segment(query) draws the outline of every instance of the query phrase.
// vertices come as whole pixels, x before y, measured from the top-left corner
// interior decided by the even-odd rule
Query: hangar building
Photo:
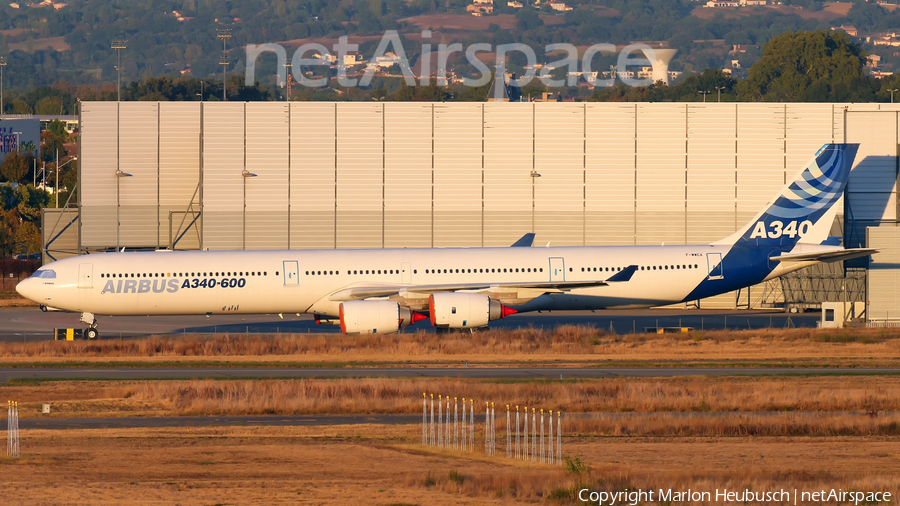
[[[45,261],[77,253],[129,248],[211,249],[356,248],[506,246],[528,232],[536,232],[535,245],[621,245],[706,243],[725,237],[747,222],[826,142],[862,143],[835,231],[849,247],[866,244],[868,226],[881,226],[886,232],[872,235],[882,242],[898,238],[898,145],[900,104],[618,103],[87,102],[81,104],[80,174],[77,206],[44,213]],[[865,271],[837,266],[804,271],[793,279],[706,301],[703,307],[727,307],[865,299]]]

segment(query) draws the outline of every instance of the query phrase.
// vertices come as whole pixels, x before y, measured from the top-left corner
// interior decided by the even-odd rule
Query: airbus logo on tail
[[[762,221],[758,221],[749,239],[760,238],[765,238],[776,239],[785,236],[793,239],[799,235],[800,238],[807,234],[813,223],[809,220],[805,220],[798,225],[796,220],[789,222],[786,226],[782,221],[774,220],[767,225],[773,230],[766,232],[766,223]]]

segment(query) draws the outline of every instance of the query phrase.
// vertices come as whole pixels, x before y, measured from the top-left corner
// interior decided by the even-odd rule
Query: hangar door
[[[892,321],[896,325],[900,320],[900,292],[897,288],[900,284],[900,227],[887,225],[878,227],[871,227],[867,229],[867,241],[870,247],[880,250],[871,256],[867,281],[867,321],[885,322]]]
[[[846,247],[860,247],[865,239],[865,227],[885,222],[892,222],[898,220],[898,133],[900,120],[896,111],[847,111],[846,116],[847,121],[846,142],[860,144],[845,194],[845,219],[848,225],[845,230]]]

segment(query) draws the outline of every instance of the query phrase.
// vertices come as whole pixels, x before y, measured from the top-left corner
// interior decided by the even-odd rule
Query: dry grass
[[[644,334],[616,335],[588,326],[563,325],[550,330],[530,328],[508,330],[500,329],[474,333],[433,334],[424,332],[365,336],[330,334],[180,336],[69,342],[0,343],[0,356],[6,363],[23,363],[39,359],[63,362],[90,358],[92,362],[117,361],[123,359],[196,361],[345,363],[364,362],[471,363],[641,361],[751,361],[791,363],[810,365],[896,365],[900,357],[900,329],[771,329],[736,331],[697,331],[686,334]]]
[[[857,413],[851,414],[813,413],[775,413],[771,414],[749,413],[740,414],[730,413],[693,413],[685,415],[668,413],[653,414],[649,416],[635,416],[631,414],[624,416],[601,415],[588,418],[579,417],[567,418],[564,425],[565,432],[572,434],[610,436],[697,437],[759,437],[763,436],[780,437],[800,436],[817,437],[840,436],[900,436],[900,414]]]
[[[502,407],[497,420],[497,457],[420,446],[419,424],[391,426],[243,427],[68,430],[22,430],[22,460],[0,459],[0,472],[4,477],[4,496],[25,504],[320,504],[327,505],[364,504],[387,505],[577,504],[577,490],[745,490],[900,490],[897,466],[900,461],[900,378],[889,376],[827,377],[729,378],[702,377],[662,379],[625,378],[581,381],[497,382],[450,379],[384,379],[91,382],[57,382],[9,385],[2,393],[22,402],[22,418],[36,417],[40,401],[52,401],[54,416],[89,416],[276,413],[420,413],[422,391],[563,409],[563,454],[585,462],[580,472],[506,459]],[[479,417],[476,433],[484,433]]]
[[[900,412],[900,378],[891,376],[866,376],[860,377],[736,378],[703,377],[659,379],[626,378],[593,380],[508,383],[450,379],[371,379],[138,381],[134,382],[56,382],[7,386],[4,390],[6,397],[20,401],[23,417],[37,417],[41,402],[52,402],[54,416],[273,414],[417,413],[421,411],[423,392],[477,400],[480,412],[484,401],[506,404],[560,410],[564,413],[715,414],[782,413],[804,412],[842,414]],[[616,433],[605,428],[590,433]]]
[[[581,456],[587,467],[578,474],[550,466],[421,447],[416,426],[346,426],[342,427],[239,427],[188,429],[126,429],[23,432],[23,458],[17,461],[0,458],[0,470],[4,477],[4,496],[23,504],[167,504],[198,505],[221,504],[370,504],[467,505],[523,503],[561,505],[580,504],[573,496],[581,487],[592,490],[661,489],[713,491],[717,488],[763,490],[899,490],[897,439],[873,438],[706,438],[652,439],[630,437],[594,439],[566,438],[562,446],[567,457]]]

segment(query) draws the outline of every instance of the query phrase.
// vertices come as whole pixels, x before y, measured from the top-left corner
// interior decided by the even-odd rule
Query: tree
[[[60,121],[58,119],[54,119],[47,128],[51,133],[59,138],[63,142],[69,142],[69,135],[64,124]]]
[[[16,183],[22,182],[31,167],[31,159],[26,155],[22,154],[17,150],[13,150],[8,153],[0,166],[0,173],[5,180]]]
[[[41,99],[35,104],[35,113],[39,115],[60,115],[64,114],[65,110],[62,99],[54,96],[49,96]]]
[[[866,53],[843,32],[817,30],[812,32],[785,33],[772,39],[763,47],[762,58],[750,68],[748,79],[742,82],[739,88],[739,97],[743,100],[776,101],[864,101],[868,86],[863,86],[866,80],[863,71]]]
[[[25,102],[21,100],[15,100],[12,104],[12,110],[13,114],[31,115],[33,112],[32,108]]]
[[[19,185],[16,189],[9,185],[0,185],[0,256],[8,257],[17,253],[31,253],[39,251],[41,240],[39,226],[41,214],[41,209],[48,206],[50,201],[50,195],[45,191],[34,188],[30,185]]]
[[[54,134],[51,130],[46,130],[41,133],[41,149],[40,158],[46,162],[54,161],[58,158],[62,158],[65,156],[65,152],[64,148],[65,138]]]
[[[530,8],[522,8],[515,14],[517,29],[524,31],[543,26],[544,23],[536,11]]]

